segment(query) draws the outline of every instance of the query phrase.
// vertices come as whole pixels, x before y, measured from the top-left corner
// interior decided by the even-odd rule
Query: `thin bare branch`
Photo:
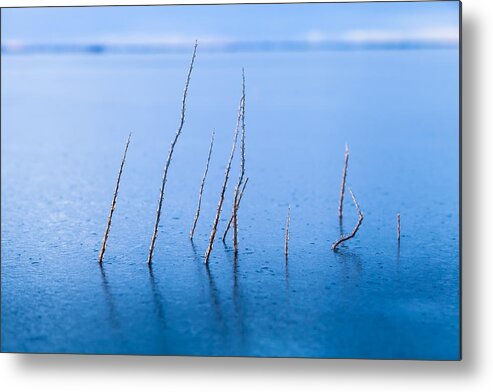
[[[359,216],[357,223],[355,227],[351,233],[346,235],[341,236],[341,238],[332,244],[332,250],[336,250],[339,245],[344,242],[354,237],[358,231],[363,221],[364,217],[357,202],[351,189],[349,189],[349,191],[353,200],[353,202],[358,212]]]
[[[230,156],[227,165],[225,172],[225,176],[220,195],[217,209],[216,214],[211,231],[210,237],[209,244],[204,257],[204,263],[207,264],[209,260],[210,255],[212,251],[215,238],[219,221],[228,181],[232,162],[236,148],[239,130],[242,113],[243,100],[243,96],[242,96],[239,107],[237,120],[234,132],[234,137],[233,144]]]
[[[155,242],[157,237],[164,195],[168,172],[175,146],[182,131],[185,119],[186,105],[186,100],[193,67],[196,55],[197,45],[198,45],[196,40],[194,47],[193,53],[188,72],[185,85],[182,101],[181,115],[179,127],[178,128],[170,147],[168,157],[165,164],[162,179],[158,204],[156,212],[156,218],[149,251],[148,259],[147,261],[149,265],[152,261],[153,253],[155,246]]]
[[[209,167],[214,141],[214,138],[215,134],[213,130],[208,155],[206,166],[201,183],[199,192],[199,196],[197,209],[194,220],[193,225],[190,232],[190,239],[193,240],[193,237],[194,233],[200,213],[202,199],[205,182]]]
[[[343,203],[345,190],[345,186],[347,173],[348,161],[349,156],[348,147],[346,143],[345,156],[345,158],[343,172],[341,187],[339,204],[339,208],[338,212],[339,214],[339,218],[342,218],[343,214]]]
[[[285,233],[285,255],[286,259],[288,257],[289,243],[289,234],[290,216],[290,206],[288,206],[288,210],[287,215]]]
[[[239,208],[241,201],[243,197],[244,192],[249,179],[248,176],[243,184],[243,186],[241,192],[238,199],[238,204],[237,202],[238,208]],[[225,242],[226,237],[229,230],[233,221],[233,215],[232,215],[229,220],[226,228],[222,238],[222,241]]]
[[[123,170],[130,141],[131,137],[131,133],[130,132],[125,146],[124,152],[121,163],[117,178],[116,186],[114,192],[111,206],[108,218],[106,229],[103,238],[102,244],[99,255],[98,259],[101,264],[103,261],[104,255],[106,248],[106,244],[108,239],[113,213],[115,209],[120,183],[121,177]]]

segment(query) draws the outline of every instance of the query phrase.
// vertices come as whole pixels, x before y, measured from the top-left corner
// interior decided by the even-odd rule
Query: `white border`
[[[237,392],[276,391],[288,392],[329,391],[401,392],[414,391],[490,391],[493,384],[493,254],[492,250],[493,194],[493,124],[491,110],[493,99],[493,51],[491,45],[493,41],[493,0],[463,0],[463,250],[463,362],[437,362],[337,360],[256,359],[156,357],[26,355],[0,354],[0,384],[3,391],[113,391],[117,392],[136,391],[140,392],[191,391]],[[137,4],[164,4],[173,2],[146,0],[117,1],[63,0],[3,0],[1,6]],[[184,4],[209,3],[197,0],[192,1],[180,0]]]

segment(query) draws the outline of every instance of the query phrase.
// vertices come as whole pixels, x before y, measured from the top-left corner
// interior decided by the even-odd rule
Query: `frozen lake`
[[[459,140],[458,49],[295,52],[200,53],[200,45],[189,91],[187,119],[171,165],[152,270],[146,264],[164,162],[179,121],[181,99],[190,53],[153,55],[2,55],[2,122],[1,169],[2,351],[33,352],[249,356],[457,359],[459,355]],[[208,269],[202,264],[231,145],[241,87],[241,67],[246,71],[246,169],[249,181],[239,212],[239,255],[234,259],[231,238],[224,244],[217,238]],[[366,219],[356,237],[334,252],[329,247],[340,235],[337,208],[346,141],[349,146],[348,184],[355,193]],[[104,263],[100,269],[97,259],[125,141],[129,132],[133,131]],[[194,243],[187,238],[194,215],[212,129],[216,140]],[[240,169],[236,156],[219,231],[220,238],[231,210],[233,188]],[[348,193],[345,198],[343,232],[351,232],[358,218]],[[290,255],[286,264],[284,254],[284,230],[287,206],[291,204]],[[399,247],[396,237],[396,213],[401,212],[402,238]]]

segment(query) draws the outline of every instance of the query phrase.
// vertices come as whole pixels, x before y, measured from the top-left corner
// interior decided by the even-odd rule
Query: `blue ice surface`
[[[31,55],[2,57],[1,231],[2,351],[31,352],[300,357],[379,358],[454,360],[459,358],[459,116],[458,49],[201,54],[199,50],[190,88],[186,122],[171,165],[152,270],[146,264],[164,162],[179,121],[181,96],[190,54],[136,55]],[[230,236],[225,245],[217,238],[208,269],[203,260],[231,145],[241,87],[241,67],[246,71],[246,169],[249,181],[239,212],[239,254],[235,260]],[[353,190],[366,217],[356,237],[333,252],[330,244],[341,235],[337,210],[346,141],[349,147],[348,186]],[[133,132],[103,267],[96,262],[127,132]],[[187,238],[193,219],[212,129],[216,139],[194,243]],[[240,171],[236,156],[219,229],[220,238],[231,210],[233,187]],[[358,218],[350,198],[346,193],[342,231],[350,233]],[[284,256],[284,228],[288,204],[291,208],[290,251],[287,263]],[[402,240],[396,240],[396,213],[401,212]]]

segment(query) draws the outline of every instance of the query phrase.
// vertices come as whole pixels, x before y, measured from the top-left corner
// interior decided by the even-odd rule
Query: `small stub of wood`
[[[128,149],[131,137],[131,133],[130,133],[127,140],[124,151],[117,178],[117,180],[114,192],[110,210],[107,222],[107,224],[98,258],[99,263],[103,262],[104,255],[109,234],[113,215],[116,205],[117,198],[120,185],[120,181],[125,163]]]
[[[401,235],[401,224],[400,213],[397,213],[397,237],[398,241],[400,241]]]

